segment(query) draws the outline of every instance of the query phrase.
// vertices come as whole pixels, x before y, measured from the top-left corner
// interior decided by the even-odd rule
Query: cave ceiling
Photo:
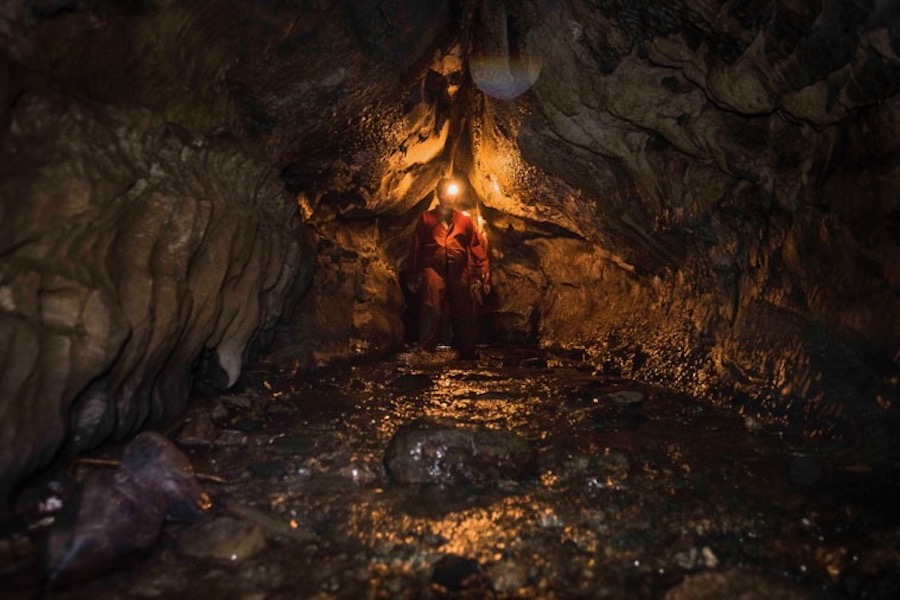
[[[484,206],[520,218],[614,246],[609,236],[621,236],[658,253],[669,248],[646,241],[671,225],[679,226],[750,187],[789,208],[844,162],[893,153],[895,144],[881,125],[894,125],[893,109],[882,104],[896,95],[899,77],[897,8],[888,2],[752,1],[707,2],[527,1],[268,1],[234,0],[199,3],[37,0],[8,3],[3,12],[7,99],[39,84],[98,102],[153,110],[193,133],[236,138],[256,145],[279,170],[292,190],[309,195],[314,206],[324,195],[372,214],[406,212],[426,195],[438,172],[452,170],[467,178]],[[840,124],[868,118],[877,140],[848,139]]]

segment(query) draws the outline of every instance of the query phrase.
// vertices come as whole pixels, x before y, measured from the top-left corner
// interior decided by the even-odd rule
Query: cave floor
[[[890,453],[805,445],[759,428],[754,422],[663,389],[594,372],[575,357],[535,349],[485,348],[477,362],[460,362],[448,351],[429,358],[410,352],[377,362],[324,368],[302,378],[292,375],[288,360],[265,359],[226,395],[197,398],[179,428],[169,431],[200,473],[223,478],[203,483],[214,504],[202,524],[167,524],[155,549],[132,567],[79,586],[52,592],[54,598],[559,598],[900,598],[900,469]],[[381,458],[396,428],[420,416],[514,431],[529,441],[539,455],[536,477],[523,480],[499,480],[478,488],[396,484],[387,477]],[[20,578],[13,598],[35,594]],[[83,465],[69,469],[69,476],[100,467]]]

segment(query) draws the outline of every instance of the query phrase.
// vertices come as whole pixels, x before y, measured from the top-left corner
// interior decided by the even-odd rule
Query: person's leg
[[[440,339],[442,309],[446,301],[446,282],[434,269],[426,268],[423,272],[422,283],[420,293],[419,347],[428,351],[434,351]]]
[[[447,293],[449,300],[454,336],[454,344],[461,358],[467,359],[475,357],[475,348],[477,340],[477,316],[470,289],[469,284],[466,278],[462,278],[447,284]]]

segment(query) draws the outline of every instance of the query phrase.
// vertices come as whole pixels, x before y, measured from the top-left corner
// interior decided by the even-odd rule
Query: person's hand
[[[485,281],[482,288],[484,295],[489,295],[491,291],[491,285],[489,281]]]
[[[472,282],[470,287],[473,300],[475,304],[480,306],[483,305],[484,296],[483,289],[483,284],[481,280],[476,279]]]
[[[408,276],[407,284],[407,288],[412,294],[416,294],[421,287],[422,279],[421,274],[417,276]]]

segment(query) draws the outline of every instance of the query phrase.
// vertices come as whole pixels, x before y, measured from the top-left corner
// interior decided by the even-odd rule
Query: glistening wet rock
[[[432,386],[432,380],[427,374],[421,373],[408,373],[398,377],[391,382],[391,387],[396,390],[402,393],[409,393],[418,392]]]
[[[688,576],[682,583],[669,590],[664,596],[664,600],[710,600],[722,598],[739,598],[743,600],[805,600],[815,598],[813,594],[788,580],[766,574],[748,570],[735,569],[721,572],[706,572]]]
[[[62,516],[62,522],[50,535],[47,542],[45,564],[51,584],[65,584],[99,575],[136,559],[155,544],[166,518],[185,521],[196,520],[204,514],[201,508],[202,491],[187,457],[161,434],[146,432],[139,435],[126,447],[121,464],[115,471],[95,471],[89,475],[70,513]]]
[[[527,478],[536,472],[536,455],[534,449],[521,436],[509,431],[469,427],[440,423],[425,419],[420,419],[402,426],[392,438],[385,453],[384,464],[389,475],[397,482],[406,483],[470,484],[481,485],[502,480]]]
[[[220,563],[235,564],[241,563],[264,549],[267,545],[265,531],[260,524],[240,520],[230,517],[221,517],[213,520],[198,524],[185,532],[185,536],[180,545],[181,552],[189,556],[210,559]]]

